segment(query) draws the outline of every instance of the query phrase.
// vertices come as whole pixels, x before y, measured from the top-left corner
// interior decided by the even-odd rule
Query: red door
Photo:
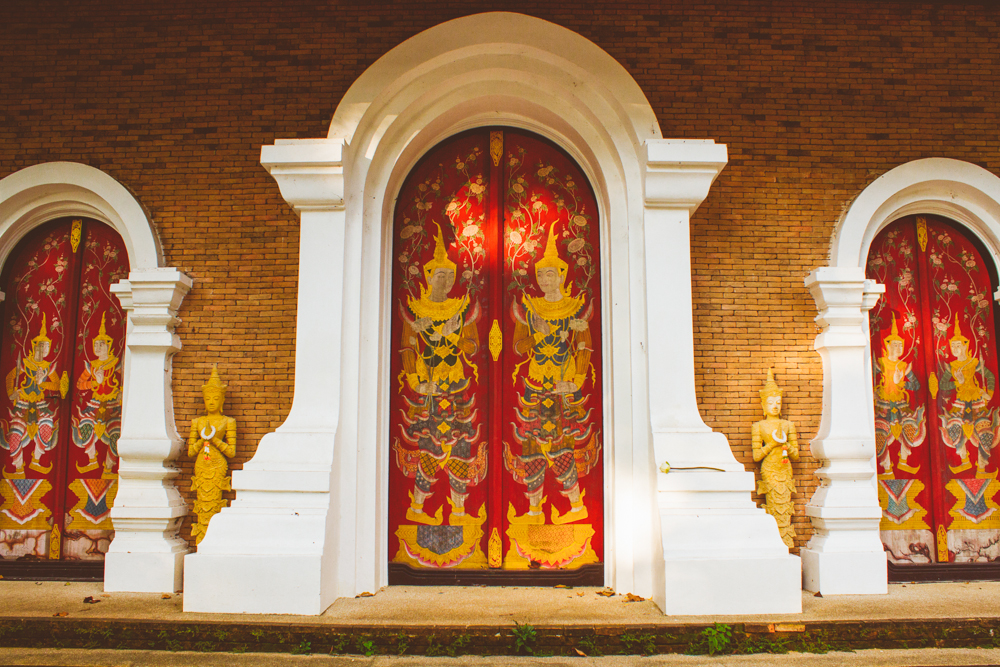
[[[435,147],[417,164],[400,193],[394,218],[390,444],[390,581],[516,581],[544,583],[557,579],[603,583],[603,504],[600,283],[597,207],[592,190],[573,160],[543,139],[516,129],[482,129],[459,135]]]
[[[0,276],[3,291],[0,375],[6,387],[0,396],[0,462],[4,479],[0,483],[0,557],[6,560],[102,561],[114,532],[109,514],[116,490],[121,407],[121,377],[125,325],[121,307],[108,288],[128,274],[128,258],[119,235],[109,227],[94,220],[60,219],[36,228],[17,245]]]
[[[1000,424],[1000,397],[995,396],[997,367],[996,315],[993,297],[997,287],[996,274],[980,244],[958,224],[937,216],[910,216],[892,223],[877,236],[868,255],[867,275],[886,286],[886,293],[870,314],[880,504],[883,510],[881,535],[890,563],[900,565],[991,562],[1000,557],[1000,508],[997,504],[997,456],[992,452]]]

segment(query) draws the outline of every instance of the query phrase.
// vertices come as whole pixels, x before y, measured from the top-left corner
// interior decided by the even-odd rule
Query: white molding
[[[828,594],[879,594],[887,592],[886,561],[878,530],[881,511],[878,504],[876,484],[871,354],[867,314],[885,288],[864,278],[869,246],[883,227],[904,216],[920,213],[942,215],[963,224],[981,239],[995,263],[1000,263],[1000,178],[985,169],[963,161],[944,158],[927,158],[901,164],[875,180],[856,198],[837,224],[831,243],[830,265],[811,272],[805,281],[818,305],[820,332],[814,346],[822,357],[824,372],[823,411],[818,435],[812,444],[813,454],[823,462],[816,474],[822,483],[806,507],[817,532],[802,553],[805,588]]]
[[[669,462],[672,472],[657,474],[656,498],[662,554],[663,579],[658,579],[653,598],[665,613],[673,615],[710,614],[795,613],[801,612],[801,571],[799,558],[789,554],[773,518],[752,503],[755,476],[735,459],[725,435],[714,432],[702,421],[695,394],[689,216],[707,196],[710,186],[727,161],[726,147],[710,141],[651,140],[647,142],[645,233],[646,285],[658,287],[647,291],[649,407],[656,464]]]
[[[187,546],[176,534],[186,509],[172,481],[177,472],[170,465],[177,452],[170,383],[170,358],[181,346],[173,330],[177,308],[192,282],[174,269],[161,268],[162,255],[155,231],[143,208],[121,183],[99,170],[79,163],[53,162],[27,167],[0,180],[0,265],[4,264],[19,241],[32,229],[52,219],[73,216],[91,217],[112,226],[123,239],[131,271],[128,278],[111,287],[126,312],[126,326],[122,397],[122,429],[119,444],[119,489],[112,515],[116,533],[105,562],[105,590],[171,592],[179,589],[181,557]]]

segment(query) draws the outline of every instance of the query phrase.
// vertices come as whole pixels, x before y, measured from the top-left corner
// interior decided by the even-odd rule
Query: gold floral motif
[[[49,560],[59,560],[61,555],[61,532],[58,523],[55,523],[50,533],[49,550]]]
[[[75,255],[77,251],[82,237],[82,219],[76,219],[72,221],[71,235],[70,238],[72,251]]]
[[[938,394],[939,386],[938,379],[935,372],[931,372],[929,376],[928,383],[928,387],[932,397],[932,399],[936,399]]]
[[[937,530],[937,540],[938,562],[943,563],[949,562],[949,551],[947,541],[947,532],[944,524],[939,524]]]
[[[928,241],[928,237],[926,223],[926,219],[922,217],[917,217],[916,223],[918,243],[922,252],[925,252]]]
[[[498,528],[493,528],[488,544],[488,562],[490,568],[496,569],[502,567],[502,542]]]
[[[498,361],[502,348],[502,333],[497,320],[495,318],[489,335],[489,348],[494,361]]]
[[[491,157],[495,166],[498,166],[503,154],[503,131],[491,131],[490,136],[490,151]]]

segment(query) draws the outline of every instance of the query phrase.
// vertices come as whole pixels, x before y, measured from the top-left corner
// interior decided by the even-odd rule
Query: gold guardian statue
[[[210,519],[229,503],[223,496],[223,491],[232,490],[228,471],[228,460],[236,454],[236,420],[221,414],[227,386],[222,383],[216,367],[214,366],[209,380],[202,388],[207,415],[192,420],[188,444],[188,456],[195,458],[194,474],[192,480],[192,489],[198,495],[193,507],[198,520],[192,527],[191,533],[197,544],[204,538]]]
[[[794,546],[795,532],[790,520],[794,512],[792,496],[796,490],[791,461],[798,461],[799,455],[796,430],[792,422],[780,418],[782,391],[774,381],[773,372],[770,368],[764,388],[759,392],[764,419],[752,425],[752,450],[754,462],[761,462],[761,477],[756,491],[766,497],[765,510],[775,518],[783,542],[790,548]]]

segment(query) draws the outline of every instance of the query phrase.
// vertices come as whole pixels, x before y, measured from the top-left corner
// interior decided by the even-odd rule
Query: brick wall
[[[760,417],[757,394],[770,365],[785,390],[785,416],[797,422],[803,450],[796,521],[802,545],[811,533],[802,508],[816,486],[808,443],[816,434],[821,406],[821,366],[813,349],[815,307],[802,278],[826,261],[833,224],[866,184],[901,162],[932,156],[959,158],[1000,173],[997,136],[997,10],[991,7],[914,2],[807,0],[763,2],[612,2],[596,3],[382,2],[378,3],[163,0],[121,4],[113,10],[96,3],[39,1],[6,5],[0,33],[0,177],[32,164],[57,160],[79,161],[101,169],[129,188],[149,212],[162,241],[166,262],[192,275],[196,285],[184,302],[178,331],[185,345],[174,361],[175,408],[182,437],[201,408],[200,388],[215,361],[230,389],[226,410],[240,421],[239,465],[251,456],[260,437],[280,424],[292,401],[298,221],[258,162],[260,146],[279,138],[324,137],[333,111],[351,82],[382,54],[419,31],[460,15],[501,9],[524,12],[565,26],[594,41],[624,65],[645,92],[667,137],[710,138],[729,145],[730,161],[692,222],[697,389],[707,424],[727,435],[739,459],[750,466],[749,424]]]

